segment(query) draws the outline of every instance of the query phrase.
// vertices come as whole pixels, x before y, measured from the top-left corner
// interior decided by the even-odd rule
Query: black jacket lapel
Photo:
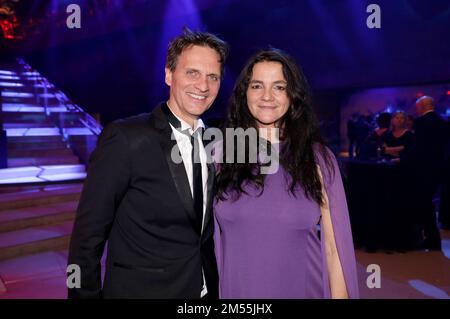
[[[183,162],[175,163],[172,159],[172,151],[176,154],[180,154],[175,138],[172,135],[172,130],[165,117],[160,106],[154,110],[153,115],[155,126],[159,131],[159,141],[164,153],[169,169],[180,199],[188,216],[190,223],[199,235],[196,225],[196,216],[194,210],[193,201],[188,179]]]

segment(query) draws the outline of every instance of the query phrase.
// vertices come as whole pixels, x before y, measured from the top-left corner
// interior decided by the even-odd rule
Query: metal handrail
[[[22,64],[25,70],[32,73],[34,82],[36,100],[38,104],[43,106],[46,114],[49,116],[51,112],[50,108],[48,106],[48,87],[55,87],[47,79],[41,76],[41,75],[22,59],[18,59],[19,64]],[[65,107],[68,110],[81,113],[80,122],[93,133],[98,136],[102,130],[102,126],[91,115],[86,112],[79,106],[71,101],[62,91],[58,90],[59,92],[55,93],[55,97],[58,99],[59,103]],[[40,96],[38,88],[40,85],[43,89],[43,102],[40,101]]]

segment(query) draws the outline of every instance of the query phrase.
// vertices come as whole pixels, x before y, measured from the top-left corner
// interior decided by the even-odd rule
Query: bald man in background
[[[423,96],[417,100],[415,105],[416,109],[417,117],[414,123],[415,138],[411,153],[408,157],[412,166],[414,176],[417,186],[416,190],[417,210],[418,219],[423,231],[425,248],[431,250],[441,250],[441,239],[439,230],[437,224],[436,211],[432,201],[439,187],[444,170],[445,154],[449,134],[446,121],[439,116],[435,111],[434,99],[428,96]]]

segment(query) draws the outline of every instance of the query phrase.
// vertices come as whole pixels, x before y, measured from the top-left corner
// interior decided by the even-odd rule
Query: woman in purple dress
[[[276,48],[259,52],[252,57],[239,76],[231,98],[226,128],[254,129],[258,134],[258,151],[269,145],[274,154],[279,153],[279,166],[263,174],[263,157],[260,153],[256,162],[247,161],[243,163],[229,158],[237,158],[238,146],[230,151],[225,133],[224,141],[216,144],[214,157],[217,163],[217,194],[215,202],[215,249],[219,273],[220,298],[358,298],[355,256],[345,195],[336,159],[321,138],[318,125],[310,104],[306,80],[292,58]],[[266,134],[262,132],[275,132],[276,128],[280,134]],[[252,149],[250,142],[245,145],[247,151]]]

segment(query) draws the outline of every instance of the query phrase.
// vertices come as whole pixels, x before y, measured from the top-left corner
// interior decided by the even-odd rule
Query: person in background
[[[446,160],[444,164],[444,172],[442,186],[440,195],[439,214],[438,218],[440,225],[442,229],[450,230],[450,147],[448,147],[447,153]],[[450,135],[450,126],[448,131]],[[450,143],[447,144],[450,146]]]
[[[361,152],[364,151],[364,143],[371,131],[370,118],[372,117],[369,115],[366,116],[361,114],[357,116],[357,120],[355,124],[356,145],[355,146],[355,155],[356,159],[361,157]]]
[[[391,123],[392,116],[391,113],[385,112],[383,112],[378,115],[376,119],[377,126],[370,136],[368,138],[369,140],[373,140],[378,145],[382,145],[385,141],[387,134],[388,134]]]
[[[347,122],[347,134],[349,145],[348,152],[349,154],[349,158],[353,158],[358,151],[357,150],[357,141],[358,133],[357,128],[358,122],[357,124],[358,118],[358,113],[353,113],[350,118]]]
[[[444,166],[444,173],[441,191],[440,198],[439,215],[438,219],[440,223],[442,229],[450,230],[450,137],[447,142],[445,159]],[[450,136],[450,124],[450,119],[447,119],[447,135]]]
[[[445,169],[445,155],[447,144],[449,139],[448,128],[448,124],[436,112],[433,98],[428,96],[423,96],[417,100],[415,105],[417,117],[414,123],[414,137],[412,146],[410,151],[406,153],[402,160],[409,168],[414,177],[416,188],[413,198],[416,202],[416,214],[421,223],[424,235],[424,245],[426,249],[433,250],[441,250],[441,239],[439,230],[437,225],[436,212],[433,202],[433,198],[440,186]]]
[[[379,114],[376,118],[377,127],[374,130],[366,139],[363,144],[361,148],[360,159],[367,160],[379,159],[382,154],[382,147],[385,142],[387,134],[388,133],[392,117],[390,113],[384,112]]]
[[[406,126],[407,130],[412,131],[410,132],[414,132],[414,121],[415,119],[413,115],[409,114],[407,114]]]
[[[391,122],[391,130],[387,132],[384,139],[383,150],[384,154],[394,159],[400,159],[403,153],[411,147],[413,138],[413,133],[407,129],[407,117],[406,113],[402,111],[398,111],[393,115]]]

